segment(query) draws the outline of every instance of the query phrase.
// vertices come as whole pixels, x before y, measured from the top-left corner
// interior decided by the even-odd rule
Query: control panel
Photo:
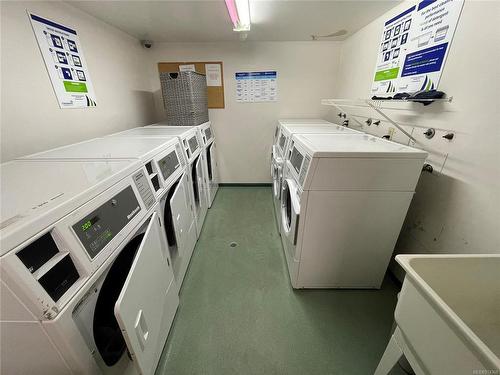
[[[188,141],[189,146],[191,153],[193,153],[197,150],[199,146],[198,141],[196,135],[193,135]]]
[[[212,135],[211,128],[209,127],[204,130],[206,139],[206,141],[210,140],[212,137]]]
[[[162,175],[164,180],[167,180],[169,176],[170,176],[180,167],[180,163],[175,150],[171,152],[166,156],[158,161],[158,164]]]
[[[131,186],[128,186],[123,190],[105,203],[72,226],[73,229],[91,259],[95,258],[106,245],[136,216],[141,210],[140,205]]]
[[[303,159],[303,156],[298,149],[294,147],[291,153],[290,157],[290,161],[297,174],[299,174],[301,167]]]

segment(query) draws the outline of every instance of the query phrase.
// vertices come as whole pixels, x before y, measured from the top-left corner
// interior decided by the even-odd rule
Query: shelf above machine
[[[434,102],[443,103],[451,103],[454,97],[445,97],[447,98],[433,99],[414,98],[394,99],[349,99],[345,98],[329,99],[322,99],[321,102],[322,105],[332,106],[344,113],[344,119],[346,114],[361,126],[364,125],[355,117],[360,117],[350,113],[344,108],[367,108],[374,111],[379,115],[373,117],[379,117],[393,125],[412,141],[417,142],[415,138],[403,128],[403,126],[386,113],[387,111],[410,110],[415,109],[415,104],[429,105]],[[391,106],[390,104],[396,104]]]

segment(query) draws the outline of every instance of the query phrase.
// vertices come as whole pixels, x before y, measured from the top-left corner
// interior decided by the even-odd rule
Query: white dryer
[[[219,174],[216,153],[217,153],[215,136],[212,130],[210,121],[194,127],[198,129],[200,141],[203,146],[203,151],[205,181],[207,189],[208,208],[211,207],[219,186]],[[177,129],[186,129],[186,127],[166,126],[161,123],[147,126],[150,127],[166,127],[170,129],[174,128]]]
[[[337,135],[332,134],[293,135],[283,181],[281,213],[281,235],[292,286],[296,288],[379,288],[381,284],[408,208],[426,156],[426,152],[371,136],[360,134]]]
[[[198,126],[197,126],[204,146],[206,174],[208,191],[209,207],[211,207],[217,193],[219,186],[219,174],[217,158],[217,149],[215,136],[211,126],[211,122],[207,122]]]
[[[161,227],[160,214],[145,167],[138,160],[102,161],[41,161],[35,160],[10,162],[1,165],[2,210],[1,241],[1,342],[2,370],[8,373],[69,374],[125,373],[148,374],[154,373],[178,305],[178,296],[166,242]]]
[[[107,137],[158,137],[173,136],[178,137],[184,149],[188,162],[188,167],[192,200],[197,222],[197,234],[199,238],[206,215],[208,209],[207,198],[208,191],[205,183],[206,179],[204,171],[204,155],[202,151],[201,141],[196,127],[162,127],[148,126],[146,127],[140,127],[131,129],[110,135]]]
[[[322,120],[309,119],[308,122],[300,123],[298,119],[292,120],[280,120],[277,132],[276,142],[273,146],[271,167],[271,171],[273,191],[273,201],[278,231],[281,231],[281,221],[280,216],[282,183],[284,171],[286,167],[285,160],[289,151],[290,142],[292,134],[359,134],[357,131]]]
[[[180,288],[187,270],[197,239],[196,220],[191,200],[186,161],[178,137],[104,137],[90,140],[30,155],[18,160],[47,160],[106,159],[138,158],[142,161],[148,173],[147,177],[153,187],[154,197],[160,204],[162,212],[161,218],[168,243],[176,281],[176,286]]]

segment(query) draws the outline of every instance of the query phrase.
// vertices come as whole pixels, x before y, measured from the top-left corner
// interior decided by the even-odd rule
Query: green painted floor
[[[221,187],[207,217],[180,294],[180,305],[156,374],[182,375],[187,374],[205,375],[288,374],[312,375],[339,374],[373,374],[389,338],[398,288],[388,277],[379,291],[343,290],[315,290],[295,291],[291,288],[279,235],[276,228],[270,187]],[[234,240],[236,247],[229,247]]]

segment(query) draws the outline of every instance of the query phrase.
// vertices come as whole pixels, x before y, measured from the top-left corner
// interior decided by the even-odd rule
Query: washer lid
[[[1,164],[0,169],[1,181],[0,256],[52,224],[141,167],[141,161],[137,160],[77,161],[56,161],[20,160]]]
[[[313,157],[319,157],[326,158],[330,157],[363,158],[402,158],[425,159],[427,156],[427,152],[370,135],[364,134],[347,134],[343,135],[337,134],[295,134],[292,139],[307,149],[309,154]]]
[[[158,153],[168,147],[178,143],[177,137],[169,137],[165,138],[153,137],[107,137],[103,138],[97,138],[90,140],[26,156],[20,159],[37,159],[41,160],[60,159],[122,159],[139,158],[146,162]]]

